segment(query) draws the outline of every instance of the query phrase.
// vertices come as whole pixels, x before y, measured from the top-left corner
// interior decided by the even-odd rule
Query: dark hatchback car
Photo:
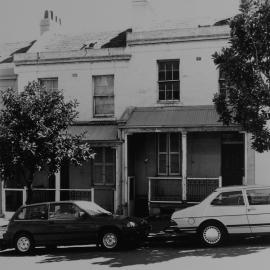
[[[49,248],[54,248],[60,245],[73,245],[94,244],[101,245],[104,249],[111,250],[118,248],[120,244],[127,240],[131,243],[147,238],[150,228],[146,220],[138,218],[114,215],[93,202],[83,201],[63,201],[59,202],[33,204],[25,206],[21,206],[13,216],[8,225],[0,227],[0,246],[2,249],[14,247],[19,253],[24,254],[30,253],[35,246],[45,246]]]

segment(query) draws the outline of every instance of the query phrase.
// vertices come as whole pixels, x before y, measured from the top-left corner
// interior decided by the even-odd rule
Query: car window
[[[244,203],[243,196],[241,191],[234,191],[232,192],[223,192],[218,195],[211,203],[211,205],[220,206],[235,206],[244,205]]]
[[[250,205],[269,205],[270,203],[270,189],[259,189],[255,190],[247,190],[247,195],[248,201]]]
[[[46,205],[37,205],[33,206],[30,206],[22,208],[19,212],[16,218],[18,220],[47,220],[48,218],[48,206]]]
[[[68,220],[76,219],[80,217],[80,208],[75,205],[70,203],[66,203],[62,204],[51,204],[49,214],[49,218],[52,219],[70,219]]]

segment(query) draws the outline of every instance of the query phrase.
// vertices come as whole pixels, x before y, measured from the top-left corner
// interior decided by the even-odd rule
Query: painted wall
[[[88,121],[93,119],[93,98],[93,88],[92,75],[99,75],[114,74],[115,78],[114,86],[115,102],[115,117],[119,119],[128,106],[159,106],[163,104],[158,102],[158,86],[157,81],[158,77],[157,60],[168,59],[180,59],[180,94],[181,102],[175,104],[184,105],[197,105],[212,104],[213,95],[218,89],[218,73],[212,59],[211,55],[225,45],[225,41],[221,40],[219,41],[203,41],[174,43],[153,45],[145,45],[135,46],[126,49],[126,53],[131,53],[133,57],[128,61],[58,64],[51,64],[35,66],[19,66],[15,68],[19,76],[18,81],[18,86],[20,91],[28,82],[39,78],[54,77],[58,77],[59,83],[59,89],[63,89],[67,98],[70,99],[76,98],[80,104],[78,109],[80,113],[79,120]]]

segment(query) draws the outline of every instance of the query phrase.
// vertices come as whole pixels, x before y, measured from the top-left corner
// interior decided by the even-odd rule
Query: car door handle
[[[247,209],[248,211],[248,212],[256,210],[256,208],[252,207],[251,207]]]

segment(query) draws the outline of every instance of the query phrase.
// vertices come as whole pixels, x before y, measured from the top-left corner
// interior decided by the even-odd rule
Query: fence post
[[[2,198],[1,196],[2,200],[2,205],[1,214],[4,214],[6,211],[6,203],[5,194],[6,196],[5,192],[4,181],[1,181],[1,186]]]
[[[150,216],[151,202],[151,179],[149,176],[148,181],[148,208],[149,214]]]
[[[25,204],[26,203],[27,195],[27,190],[25,186],[22,191],[23,193],[23,202],[21,203]]]
[[[186,131],[182,131],[182,166],[182,200],[185,201],[187,200],[187,133]]]
[[[92,186],[91,191],[91,201],[94,202],[95,202],[94,197],[94,188]]]
[[[61,182],[60,176],[60,172],[56,172],[58,173],[55,173],[55,201],[60,201],[60,180]]]
[[[222,176],[219,176],[218,181],[219,179],[219,187],[222,187]]]

